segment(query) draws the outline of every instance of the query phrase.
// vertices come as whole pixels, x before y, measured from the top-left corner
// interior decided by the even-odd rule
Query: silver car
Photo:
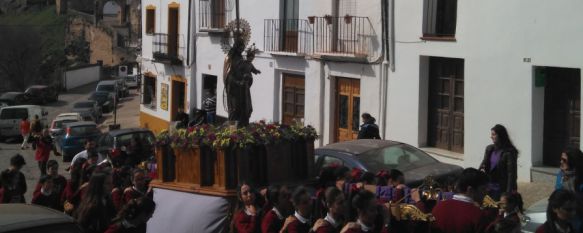
[[[138,88],[139,86],[139,77],[137,76],[128,76],[124,78],[125,85],[129,88]]]
[[[97,122],[102,116],[102,112],[101,107],[96,101],[81,101],[74,104],[72,111],[73,112],[79,113],[85,121],[93,121]]]

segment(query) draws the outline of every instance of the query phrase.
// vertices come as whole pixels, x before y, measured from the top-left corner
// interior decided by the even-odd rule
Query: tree
[[[34,27],[5,26],[1,26],[0,31],[0,52],[0,80],[7,80],[13,89],[24,90],[28,85],[37,81],[39,76],[39,69],[42,59],[42,43],[40,34]]]

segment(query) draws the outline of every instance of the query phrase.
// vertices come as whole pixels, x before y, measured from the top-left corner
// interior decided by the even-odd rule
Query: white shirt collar
[[[475,203],[473,199],[472,198],[462,194],[454,194],[453,199],[454,200],[465,202],[473,204]]]
[[[296,211],[295,211],[294,215],[298,220],[304,224],[308,223],[309,221],[309,219],[307,219],[302,216]]]
[[[363,223],[359,220],[361,219],[357,220],[357,223],[361,226],[361,230],[365,232],[368,232],[372,230],[372,227],[367,226]]]
[[[283,220],[284,218],[283,216],[276,207],[273,207],[272,210],[277,216],[280,220]]]
[[[255,214],[253,214],[247,210],[247,209],[246,207],[244,211],[246,215],[247,214],[249,216],[255,216]]]
[[[331,224],[334,228],[337,228],[338,226],[338,222],[334,219],[330,213],[327,213],[326,218],[325,216],[325,220]]]

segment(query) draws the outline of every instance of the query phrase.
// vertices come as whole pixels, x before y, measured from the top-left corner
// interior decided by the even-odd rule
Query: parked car
[[[117,156],[122,153],[122,150],[128,150],[128,147],[131,151],[131,140],[134,138],[140,141],[142,150],[141,157],[135,159],[141,161],[147,159],[154,156],[155,136],[152,131],[148,129],[140,128],[129,128],[127,129],[122,129],[110,131],[103,134],[100,138],[97,143],[98,152],[105,157]]]
[[[53,120],[51,124],[50,131],[51,136],[54,140],[57,136],[64,134],[64,128],[66,123],[70,123],[74,122],[83,121],[83,119],[79,113],[63,113],[61,114],[60,114]]]
[[[87,139],[91,139],[95,141],[100,137],[101,133],[97,126],[94,122],[83,121],[70,123],[65,124],[65,134],[61,136],[56,139],[57,150],[63,155],[63,162],[70,162],[73,157],[78,153],[84,150],[84,146]]]
[[[397,169],[403,172],[405,176],[405,183],[411,187],[415,187],[421,184],[424,178],[430,175],[442,182],[446,181],[448,177],[454,177],[461,173],[463,169],[459,166],[439,162],[428,154],[421,150],[407,144],[399,142],[383,140],[364,139],[331,144],[315,150],[317,172],[324,167],[334,164],[343,165],[349,168],[357,168],[374,173],[384,170]]]
[[[79,233],[83,232],[80,227],[73,218],[63,213],[46,207],[28,204],[0,204],[0,232],[5,233]]]
[[[47,121],[46,117],[49,113],[40,106],[34,105],[20,105],[16,106],[12,106],[6,107],[0,109],[0,138],[15,137],[21,136],[20,131],[20,121],[24,118],[33,119],[35,115],[38,115],[42,126],[47,126]]]
[[[93,121],[97,122],[102,116],[102,112],[101,108],[98,104],[97,101],[81,101],[76,103],[75,103],[73,107],[72,112],[79,113],[83,118],[83,120],[88,121]]]
[[[137,75],[133,76],[128,76],[124,78],[125,85],[129,88],[138,88],[140,84],[140,77]]]
[[[0,103],[2,103],[7,106],[21,105],[27,103],[25,94],[22,92],[6,92],[0,96]]]
[[[96,91],[87,99],[95,101],[101,106],[103,112],[109,112],[113,111],[115,102],[115,98],[113,94],[109,92],[103,91]]]
[[[44,104],[49,102],[53,102],[58,100],[58,92],[55,88],[43,85],[34,85],[27,88],[24,93],[26,98],[29,103],[40,104]]]
[[[122,90],[118,90],[117,81],[113,80],[108,80],[104,81],[100,81],[97,86],[96,88],[96,92],[103,91],[111,93],[115,96],[116,100],[119,101],[119,98],[122,98]]]

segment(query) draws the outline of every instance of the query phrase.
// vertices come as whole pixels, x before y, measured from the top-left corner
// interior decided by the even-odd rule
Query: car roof
[[[109,130],[108,134],[114,137],[121,135],[132,133],[150,132],[152,132],[148,129],[144,128],[125,128],[127,129],[122,129],[110,131]]]
[[[75,122],[69,123],[68,122],[67,127],[71,127],[86,126],[97,126],[97,124],[93,122],[87,121],[78,121],[80,122]]]
[[[55,122],[61,121],[74,120],[79,120],[79,117],[77,116],[65,116],[63,117],[59,117],[54,119]]]
[[[58,117],[55,118],[66,117],[73,117],[77,116],[77,117],[81,115],[78,113],[62,113],[56,116]]]
[[[12,95],[25,94],[22,92],[6,92],[2,94],[1,95],[1,96],[8,95]]]
[[[0,232],[8,232],[16,230],[24,229],[48,225],[67,223],[74,223],[74,219],[61,212],[40,206],[28,204],[2,204],[0,207]]]
[[[104,80],[106,81],[101,81],[97,84],[100,85],[112,85],[116,84],[117,81],[115,80]]]
[[[361,154],[368,151],[382,148],[394,145],[403,144],[403,143],[395,141],[386,140],[368,139],[361,139],[359,140],[347,141],[336,143],[330,144],[323,147],[316,149],[319,150],[329,150],[343,152],[353,154]]]
[[[12,106],[4,107],[3,109],[21,108],[41,108],[41,106],[37,105],[14,105],[16,106]]]
[[[41,85],[33,85],[31,86],[27,87],[29,88],[46,88],[49,86]]]

